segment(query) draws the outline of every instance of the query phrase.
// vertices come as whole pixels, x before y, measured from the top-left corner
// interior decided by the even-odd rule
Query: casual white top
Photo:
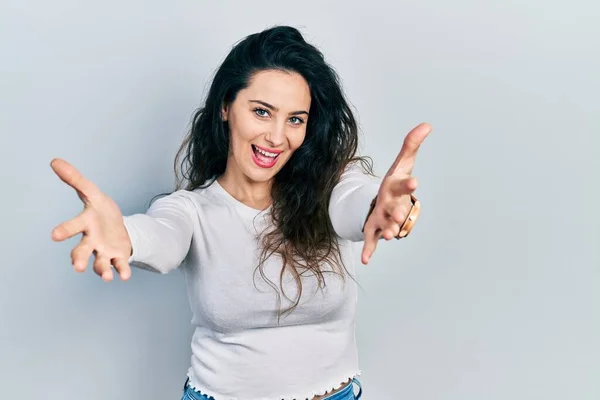
[[[332,224],[339,239],[342,259],[349,274],[343,281],[339,275],[325,274],[325,289],[318,289],[315,276],[304,276],[301,303],[288,315],[278,320],[278,311],[292,304],[282,294],[279,306],[275,290],[261,275],[257,268],[260,252],[258,236],[269,223],[270,208],[263,211],[251,208],[235,199],[216,182],[207,188],[191,191],[179,190],[154,202],[146,213],[123,217],[133,245],[130,265],[164,274],[180,266],[184,274],[195,330],[191,343],[192,355],[188,376],[194,389],[217,400],[299,400],[325,394],[360,373],[355,338],[356,283],[354,279],[356,258],[350,242],[363,241],[362,228],[371,201],[379,189],[379,181],[363,172],[359,165],[353,164],[347,168],[332,194],[329,210]],[[283,264],[278,256],[271,256],[264,265],[264,274],[279,289],[279,275]],[[284,291],[288,299],[296,299],[296,284],[291,274],[284,277]]]

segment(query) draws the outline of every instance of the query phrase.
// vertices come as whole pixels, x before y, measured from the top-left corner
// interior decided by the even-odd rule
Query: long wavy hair
[[[280,307],[279,316],[291,311],[298,305],[302,294],[302,278],[308,275],[316,276],[319,289],[325,286],[324,273],[335,272],[343,277],[345,268],[341,259],[339,244],[330,220],[328,208],[332,191],[348,163],[359,160],[371,172],[372,165],[369,158],[356,157],[358,142],[357,123],[340,85],[339,77],[318,49],[305,41],[302,35],[295,27],[277,26],[248,36],[234,46],[216,72],[203,106],[194,113],[190,130],[175,157],[175,170],[178,189],[192,190],[207,187],[225,172],[229,152],[230,136],[228,123],[221,120],[221,108],[234,102],[239,91],[247,87],[253,74],[266,70],[276,70],[299,73],[306,81],[310,89],[311,103],[305,140],[274,178],[271,191],[272,201],[271,213],[273,228],[261,236],[262,249],[257,271],[276,290]],[[281,298],[276,286],[265,275],[263,269],[264,261],[275,253],[281,257],[284,264],[279,276],[280,292],[293,303],[289,308],[281,311]],[[295,299],[289,298],[282,287],[286,271],[294,276],[298,291]],[[333,268],[326,272],[325,264]]]

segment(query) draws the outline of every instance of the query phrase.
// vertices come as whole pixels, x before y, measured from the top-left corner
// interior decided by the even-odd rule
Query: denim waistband
[[[329,396],[324,398],[324,400],[349,400],[360,399],[362,395],[362,386],[359,380],[355,378],[353,378],[351,383],[349,384],[340,391]],[[354,395],[354,384],[358,385],[359,390],[358,394]]]
[[[349,384],[340,391],[324,398],[323,400],[357,400],[361,398],[362,394],[362,386],[359,380],[355,378],[353,378],[351,383]],[[194,391],[191,387],[188,386],[189,378],[185,382],[183,388],[184,393],[183,394],[182,400],[213,400],[213,398],[206,396]],[[356,384],[359,389],[358,394],[354,395],[354,384]]]

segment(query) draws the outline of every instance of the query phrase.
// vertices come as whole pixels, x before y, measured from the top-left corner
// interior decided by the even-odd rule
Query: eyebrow
[[[270,104],[260,100],[250,100],[248,101],[252,103],[256,103],[260,104],[269,109],[276,112],[280,110],[276,107]],[[294,115],[306,114],[308,117],[309,113],[306,111],[302,110],[291,112],[290,115]]]

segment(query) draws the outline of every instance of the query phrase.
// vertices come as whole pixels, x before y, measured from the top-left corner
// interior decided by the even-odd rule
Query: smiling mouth
[[[256,145],[251,145],[252,149],[253,157],[254,162],[259,166],[265,168],[269,168],[275,165],[277,161],[279,156],[282,153],[276,153],[268,152],[255,146]]]

